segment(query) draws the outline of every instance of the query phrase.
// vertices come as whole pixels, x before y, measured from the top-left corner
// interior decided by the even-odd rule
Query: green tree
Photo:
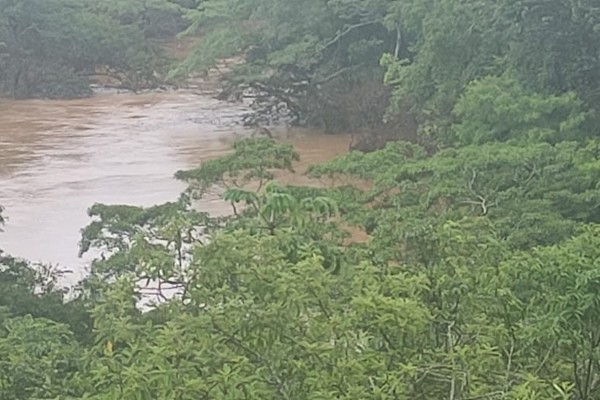
[[[78,398],[82,394],[76,382],[76,375],[80,367],[79,362],[79,347],[68,327],[45,319],[35,319],[30,316],[25,316],[4,321],[0,335],[0,397],[8,399],[23,399]]]
[[[253,1],[223,0],[203,3],[197,13],[189,14],[193,22],[190,32],[201,31],[207,35],[185,65],[189,68],[205,68],[213,65],[221,57],[243,54],[245,62],[233,71],[229,81],[236,87],[253,89],[258,95],[256,104],[260,115],[270,117],[283,109],[294,121],[314,124],[331,129],[355,129],[369,125],[380,124],[386,104],[386,93],[382,86],[378,60],[383,51],[394,49],[396,35],[391,33],[384,23],[387,2],[377,0],[367,2],[347,1],[310,1],[301,3],[290,1],[257,0]],[[360,103],[356,97],[359,93],[368,99]]]
[[[539,3],[527,2],[503,1],[499,3],[500,10],[512,23],[506,26],[511,46],[508,54],[510,62],[521,75],[524,84],[537,90],[554,93],[577,92],[588,105],[593,107],[598,94],[595,87],[600,77],[600,70],[598,66],[597,40],[600,32],[597,28],[600,21],[600,14],[594,1],[587,0],[571,2],[553,0]]]
[[[123,80],[123,85],[136,89],[154,80],[154,75],[161,67],[161,57],[157,46],[148,40],[137,21],[120,20],[108,10],[96,7],[98,2],[66,0],[1,0],[0,5],[0,92],[15,97],[38,97],[51,98],[78,97],[90,94],[88,77],[94,74],[96,67],[105,66],[117,71]],[[104,6],[117,5],[115,1],[103,2]],[[129,5],[138,4],[130,0]]]
[[[517,81],[507,76],[497,77],[490,76],[470,83],[454,108],[453,113],[457,120],[451,129],[453,134],[447,142],[455,144],[480,144],[491,141],[504,141],[512,139],[519,141],[549,142],[554,143],[567,140],[583,140],[592,135],[586,128],[585,123],[589,116],[582,112],[583,105],[575,93],[567,93],[560,95],[545,95],[528,92],[521,87]]]
[[[378,227],[374,234],[390,245],[385,252],[395,248],[399,253],[404,251],[400,238],[427,235],[430,228],[447,219],[465,216],[481,216],[493,220],[504,237],[517,247],[556,243],[569,237],[579,223],[599,223],[597,211],[597,149],[597,140],[585,144],[565,141],[555,145],[545,144],[531,144],[489,143],[484,145],[444,150],[430,159],[420,147],[400,142],[392,144],[382,151],[370,154],[353,153],[325,165],[313,168],[312,174],[317,176],[338,173],[374,180],[374,188],[362,201],[370,207],[357,210],[358,214],[348,215],[349,221],[365,226],[368,222]]]
[[[598,339],[597,321],[599,317],[597,291],[599,280],[597,261],[598,225],[586,227],[581,235],[560,245],[538,249],[522,254],[513,255],[500,265],[500,273],[506,288],[502,297],[502,304],[511,324],[513,339],[522,342],[521,355],[527,355],[541,376],[550,381],[555,379],[571,383],[573,397],[579,399],[594,399],[599,391],[598,380],[600,373],[597,362],[600,343]]]
[[[459,96],[470,81],[488,74],[502,71],[499,61],[506,50],[502,28],[493,23],[495,6],[489,1],[466,2],[451,0],[433,0],[429,1],[400,1],[391,9],[391,14],[405,30],[411,31],[410,53],[400,58],[390,53],[384,56],[381,61],[386,69],[385,81],[394,88],[391,106],[392,114],[407,105],[414,108],[423,123],[442,124],[436,129],[443,129],[448,123],[448,118]]]
[[[392,127],[407,110],[418,115],[422,134],[430,134],[446,147],[432,154],[419,145],[398,141],[371,153],[352,152],[308,171],[313,177],[342,175],[361,184],[322,188],[284,186],[275,179],[280,171],[292,171],[299,156],[292,146],[256,138],[237,141],[229,154],[175,175],[190,185],[177,201],[150,207],[96,204],[88,210],[93,222],[82,230],[81,252],[98,251],[98,257],[70,302],[56,285],[57,272],[0,254],[0,397],[10,399],[325,399],[439,399],[590,400],[598,397],[600,374],[599,304],[600,142],[594,138],[597,42],[597,11],[592,0],[569,2],[414,0],[245,1],[227,0],[179,2],[113,0],[103,4],[80,2],[58,12],[67,0],[0,1],[0,54],[20,54],[31,74],[38,60],[32,51],[45,42],[60,65],[80,72],[106,60],[128,69],[154,58],[146,42],[126,53],[112,53],[115,43],[163,35],[153,22],[159,16],[173,22],[184,7],[192,32],[205,34],[197,52],[181,68],[208,67],[222,56],[242,55],[245,60],[228,74],[230,84],[254,89],[269,113],[282,104],[300,121],[330,127],[383,128],[384,108]],[[195,201],[215,192],[232,205],[231,214],[218,218],[196,211]],[[62,40],[77,34],[104,43],[70,58]],[[369,240],[353,244],[347,228],[366,232]],[[13,69],[0,69],[2,80],[12,83]],[[1,57],[2,66],[16,65],[14,57]],[[23,3],[43,7],[27,15]],[[60,15],[75,24],[56,26]],[[389,88],[382,88],[381,61]],[[98,34],[107,25],[116,30]]]

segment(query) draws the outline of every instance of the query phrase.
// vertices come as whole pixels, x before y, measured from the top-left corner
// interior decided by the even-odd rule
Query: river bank
[[[68,280],[75,283],[84,274],[90,258],[79,259],[77,254],[80,231],[89,221],[86,210],[96,202],[111,204],[152,205],[176,199],[186,185],[172,178],[176,170],[192,168],[202,161],[226,154],[235,139],[251,132],[240,124],[241,117],[249,110],[243,105],[219,101],[208,95],[199,94],[193,89],[179,91],[151,92],[140,94],[101,94],[85,99],[65,101],[28,100],[20,101],[0,100],[3,112],[0,116],[0,202],[6,209],[7,223],[0,239],[0,247],[8,253],[37,262],[56,264],[73,271]],[[303,184],[307,178],[300,173],[310,164],[327,160],[348,150],[349,135],[331,135],[309,130],[276,131],[279,137],[296,145],[302,159],[296,176],[285,177],[291,183]],[[228,212],[229,208],[216,197],[203,199],[200,206],[203,210],[215,213]]]

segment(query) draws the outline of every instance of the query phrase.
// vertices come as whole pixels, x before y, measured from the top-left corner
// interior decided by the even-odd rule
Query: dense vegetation
[[[188,25],[183,16],[185,8],[197,5],[192,1],[172,0],[108,0],[99,2],[91,0],[0,0],[0,93],[11,97],[24,98],[30,97],[59,98],[79,97],[90,94],[90,76],[101,74],[108,75],[121,86],[134,90],[154,86],[168,65],[156,40],[174,36]]]
[[[202,31],[206,37],[189,61],[190,66],[209,66],[221,57],[244,52],[246,62],[233,72],[230,78],[232,84],[257,90],[264,109],[271,112],[283,106],[299,121],[317,124],[330,129],[390,129],[397,133],[403,125],[397,119],[411,113],[420,123],[422,132],[446,140],[451,125],[467,113],[489,112],[489,108],[471,111],[458,104],[465,93],[474,97],[469,105],[477,104],[477,100],[501,101],[517,95],[528,109],[520,118],[551,114],[554,108],[563,111],[587,112],[594,110],[598,102],[600,18],[598,3],[594,0],[569,1],[553,0],[544,1],[480,0],[472,2],[457,0],[308,0],[300,2],[290,0],[214,0],[204,2],[189,29]]]
[[[218,58],[243,54],[245,61],[229,73],[230,91],[253,89],[260,116],[286,111],[299,122],[337,129],[358,129],[398,139],[371,153],[354,152],[308,171],[313,177],[348,177],[362,184],[320,188],[282,186],[274,178],[280,170],[292,170],[298,157],[293,148],[269,139],[248,139],[237,142],[231,154],[176,174],[190,185],[177,201],[148,208],[95,204],[89,211],[94,221],[82,231],[81,250],[102,252],[71,299],[58,289],[52,271],[0,254],[0,399],[437,399],[590,400],[600,398],[600,146],[596,131],[600,64],[600,5],[597,1],[437,0],[215,0],[187,6],[188,32],[204,33],[196,53],[178,69],[207,68]],[[192,202],[217,189],[232,206],[231,216],[216,218],[196,211]],[[366,242],[354,240],[351,233],[359,230],[369,235]],[[406,132],[406,119],[417,121],[414,131]]]

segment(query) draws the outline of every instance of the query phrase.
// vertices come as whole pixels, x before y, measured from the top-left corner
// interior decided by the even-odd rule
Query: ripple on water
[[[173,178],[175,171],[195,167],[201,161],[226,154],[239,133],[246,130],[240,126],[241,116],[249,110],[239,105],[220,102],[212,98],[184,92],[102,95],[87,99],[68,101],[0,101],[0,204],[6,207],[6,214],[9,218],[4,233],[0,233],[0,248],[19,257],[63,266],[76,271],[71,280],[80,279],[90,258],[78,259],[77,254],[80,229],[88,223],[87,209],[96,202],[148,206],[176,199],[185,186]],[[341,136],[295,133],[290,140],[296,144],[303,158],[299,172],[309,164],[326,160],[347,150],[347,138]],[[230,212],[225,204],[214,195],[198,205],[203,210],[219,214]],[[286,176],[287,182],[304,182],[306,178]]]

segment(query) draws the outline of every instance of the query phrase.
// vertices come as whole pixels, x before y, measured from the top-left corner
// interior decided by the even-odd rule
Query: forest
[[[82,229],[80,252],[99,254],[83,282],[68,290],[59,286],[60,271],[0,253],[0,399],[19,400],[377,399],[384,400],[600,400],[600,138],[600,0],[111,0],[0,0],[0,93],[14,97],[66,98],[90,94],[89,76],[100,66],[122,71],[130,85],[148,86],[206,71],[227,57],[242,60],[223,75],[223,100],[253,99],[249,124],[292,124],[354,134],[351,152],[307,171],[315,186],[291,186],[276,180],[281,171],[292,171],[299,156],[292,146],[266,137],[237,140],[229,155],[202,162],[196,169],[172,172],[189,187],[174,202],[148,207],[102,204],[89,205],[90,224]],[[175,37],[200,37],[192,53],[182,63],[168,59],[159,41]],[[215,189],[232,206],[229,216],[217,217],[196,210],[193,203]]]
[[[118,80],[120,86],[134,91],[156,86],[170,64],[160,45],[160,40],[172,38],[189,25],[184,16],[186,10],[197,5],[195,0],[109,0],[100,2],[92,0],[0,0],[0,93],[15,98],[39,97],[52,99],[85,97],[91,95],[90,83],[101,78],[110,78]]]

